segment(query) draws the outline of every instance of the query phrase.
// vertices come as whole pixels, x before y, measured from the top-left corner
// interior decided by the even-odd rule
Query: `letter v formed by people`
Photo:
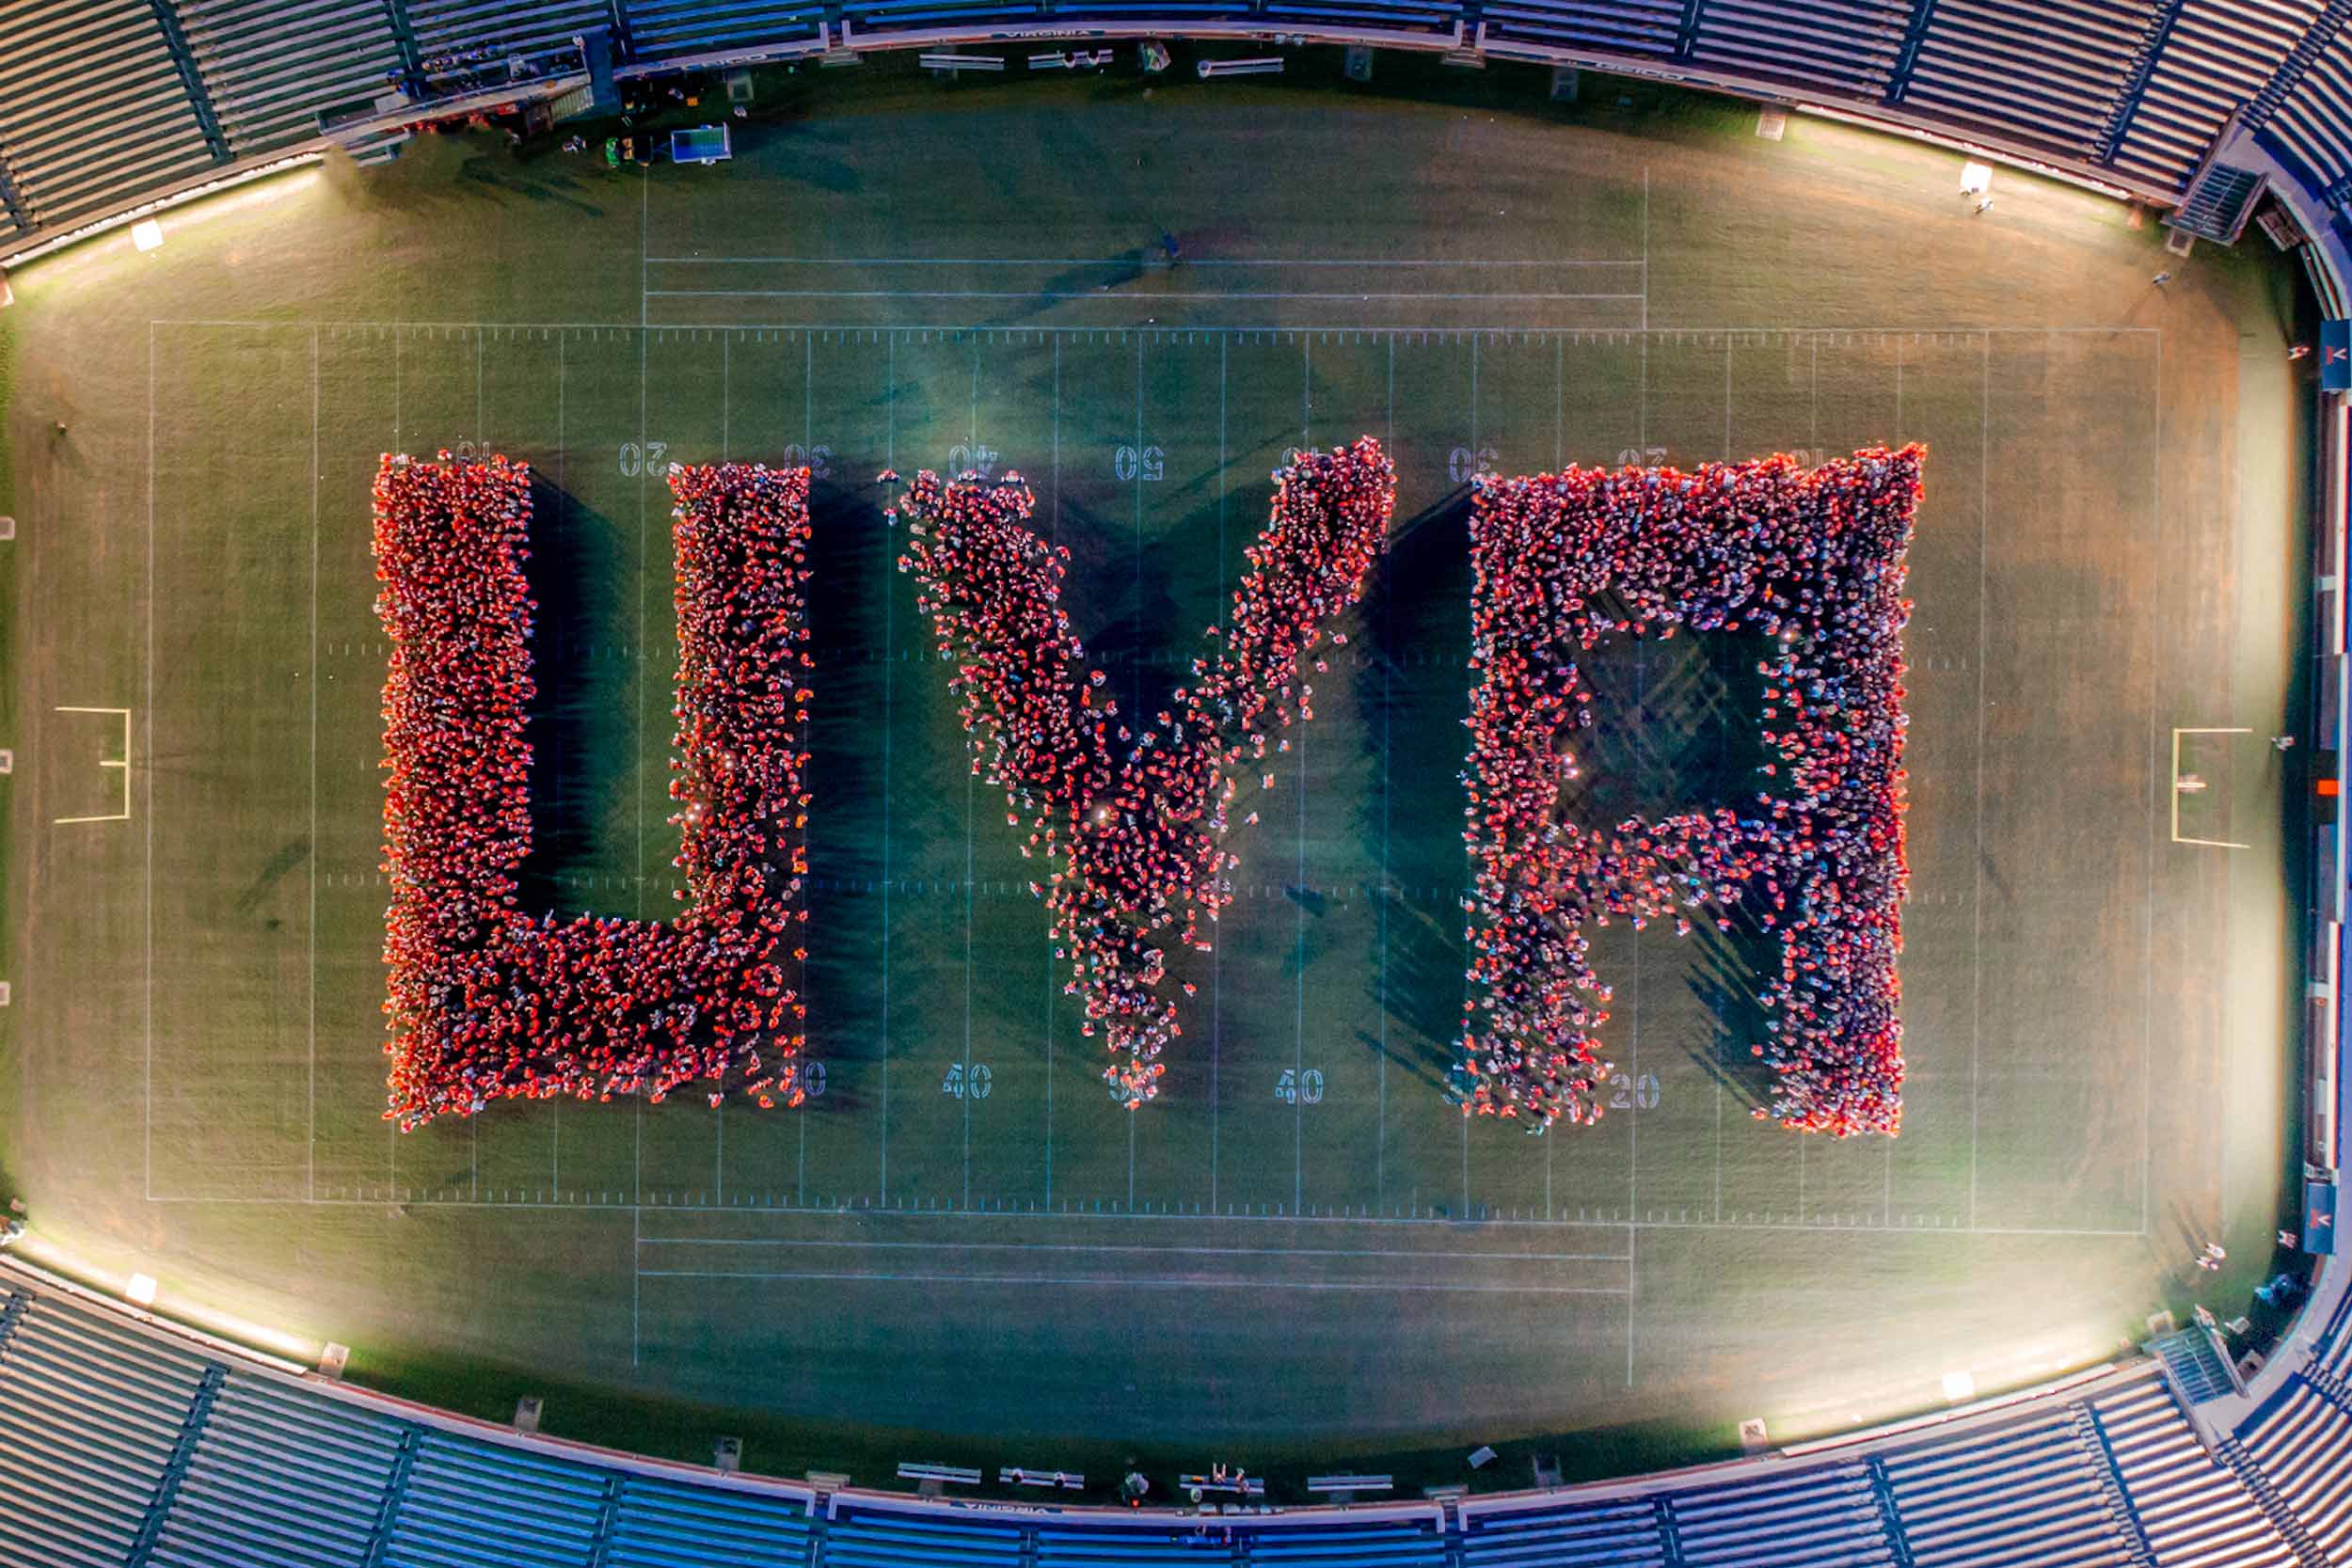
[[[1329,623],[1358,600],[1387,535],[1396,496],[1392,465],[1369,436],[1347,448],[1305,455],[1278,474],[1269,521],[1247,553],[1248,567],[1185,683],[1153,715],[1123,714],[1103,671],[1093,668],[1060,600],[1070,551],[1043,541],[1028,527],[1035,498],[1013,472],[995,482],[919,474],[895,509],[912,535],[898,564],[917,578],[919,606],[931,620],[974,749],[973,772],[1006,791],[1008,825],[1029,830],[1023,854],[1045,862],[1030,890],[1048,903],[1057,954],[1072,968],[1066,991],[1083,998],[1085,1035],[1101,1035],[1110,1057],[1104,1078],[1130,1109],[1153,1097],[1167,1067],[1158,1057],[1182,1029],[1174,998],[1162,994],[1170,943],[1207,952],[1205,927],[1232,897],[1225,874],[1240,863],[1223,847],[1245,795],[1272,787],[1268,757],[1290,750],[1282,730],[1311,718],[1312,684],[1301,665],[1330,633]]]

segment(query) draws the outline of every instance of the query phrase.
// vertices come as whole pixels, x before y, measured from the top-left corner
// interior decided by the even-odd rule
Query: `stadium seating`
[[[2184,182],[2232,113],[2253,99],[2319,11],[2318,0],[2186,0],[2152,70],[2143,93],[2112,155],[2115,166],[2164,184]]]
[[[2064,1409],[2030,1408],[2027,1414],[1999,1424],[1899,1450],[1884,1461],[1892,1493],[1915,1564],[1972,1568],[2058,1568],[2071,1563],[2104,1563],[2126,1552],[2099,1475],[2089,1459]]]
[[[1856,97],[1878,98],[1889,85],[1911,9],[1907,0],[1712,0],[1701,9],[1692,57],[1701,63],[1741,74],[1830,87]]]
[[[804,1568],[809,1560],[811,1525],[803,1506],[771,1495],[706,1486],[691,1486],[633,1474],[622,1477],[616,1512],[602,1561],[611,1568]]]
[[[406,11],[421,58],[490,49],[501,61],[510,56],[532,58],[565,51],[575,36],[612,24],[614,10],[609,0],[407,0]]]
[[[2352,1406],[2303,1375],[2293,1376],[2236,1434],[2247,1458],[2330,1560],[2340,1560],[2352,1547]]]
[[[610,27],[624,67],[641,71],[809,46],[836,17],[855,39],[888,48],[943,32],[1146,23],[1181,36],[1187,22],[1274,25],[1312,37],[1370,29],[1451,40],[1457,25],[1493,51],[1659,70],[1695,85],[1786,92],[1994,139],[2166,198],[2184,193],[2233,116],[2352,233],[2352,50],[2341,46],[2352,10],[2338,0],[0,0],[0,233],[44,231],[141,199],[223,163],[311,142],[320,114],[381,97],[403,69],[453,56],[495,83],[511,56],[544,68],[582,32]]]
[[[2153,0],[2104,3],[2099,0],[1941,0],[1909,83],[1903,104],[1969,127],[2019,139],[2081,162],[2097,162],[2104,149],[2105,131],[2155,9]]]
[[[169,1568],[542,1568],[596,1563],[608,1568],[1137,1568],[1216,1561],[1317,1568],[2064,1568],[2093,1563],[2177,1568],[2266,1568],[2352,1560],[2352,1296],[2318,1330],[2319,1352],[2209,1454],[2168,1385],[2148,1364],[2001,1413],[1836,1449],[1592,1488],[1467,1500],[1443,1533],[1433,1511],[1286,1510],[1280,1518],[1054,1511],[1013,1513],[838,1493],[820,1516],[807,1489],[597,1455],[416,1414],[333,1386],[306,1383],[161,1331],[0,1266],[0,1568],[90,1568],[135,1560]]]
[[[8,1332],[0,1343],[0,1550],[9,1561],[108,1568],[129,1560],[173,1473],[183,1433],[198,1425],[217,1377],[202,1359],[151,1338],[119,1322],[16,1292],[0,1304]]]
[[[0,0],[0,154],[32,227],[56,225],[106,209],[211,167],[215,157],[148,0]]]
[[[1861,1568],[1901,1561],[1889,1543],[1869,1474],[1864,1464],[1851,1462],[1807,1466],[1789,1475],[1673,1494],[1671,1504],[1682,1561],[1693,1568],[1738,1568],[1767,1561],[1787,1568]]]
[[[2294,92],[2282,101],[2265,128],[2270,137],[2293,154],[2293,160],[2308,171],[2312,185],[2325,205],[2342,214],[2352,201],[2352,63],[2342,45],[2352,33],[2338,35],[2339,47],[2317,56],[2302,75]]]
[[[1467,1568],[1658,1568],[1669,1561],[1655,1503],[1645,1496],[1593,1502],[1571,1499],[1515,1499],[1513,1507],[1466,1512],[1462,1560]]]
[[[1677,0],[1487,0],[1481,13],[1495,36],[1631,55],[1670,55],[1676,51],[1683,7]]]
[[[2255,1504],[2241,1479],[2208,1455],[2160,1383],[2145,1380],[2122,1392],[2091,1402],[2102,1438],[2108,1446],[2126,1497],[2157,1560],[2168,1568],[2271,1568],[2295,1561],[2294,1552]]]
[[[341,0],[180,0],[179,17],[230,148],[240,156],[284,148],[315,135],[319,108],[376,96],[392,89],[385,75],[403,65],[385,8]]]
[[[401,1465],[407,1432],[392,1419],[339,1404],[266,1378],[232,1370],[222,1384],[151,1560],[159,1568],[209,1568],[224,1560],[311,1565],[360,1564],[366,1560],[371,1536],[385,1515]]]
[[[801,41],[817,35],[826,13],[821,0],[630,0],[625,8],[629,40],[636,57],[642,60],[662,60]]]

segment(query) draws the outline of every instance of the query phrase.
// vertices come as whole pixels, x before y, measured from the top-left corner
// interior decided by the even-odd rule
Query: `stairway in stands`
[[[2160,1359],[2185,1403],[2191,1407],[2239,1390],[2209,1331],[2199,1324],[2159,1336],[2146,1347]]]
[[[2235,243],[2263,184],[2258,174],[2210,160],[2200,168],[2181,204],[2168,223],[2201,238],[2223,244]]]

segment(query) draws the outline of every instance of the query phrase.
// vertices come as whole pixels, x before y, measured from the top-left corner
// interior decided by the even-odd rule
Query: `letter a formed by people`
[[[1581,469],[1479,484],[1471,523],[1473,688],[1464,837],[1474,866],[1463,1022],[1453,1088],[1465,1113],[1518,1119],[1531,1131],[1598,1119],[1613,1069],[1601,1041],[1612,990],[1593,967],[1589,927],[1671,919],[1678,935],[1710,926],[1734,951],[1777,948],[1777,973],[1759,987],[1766,1039],[1750,1048],[1769,1075],[1767,1114],[1791,1130],[1844,1134],[1899,1131],[1902,1072],[1898,973],[1905,869],[1901,633],[1911,608],[1901,592],[1925,451],[1867,450],[1808,470],[1787,455],[1684,472],[1670,468]],[[1733,805],[1610,823],[1581,819],[1582,768],[1571,743],[1594,724],[1597,695],[1580,661],[1613,641],[1673,637],[1678,631],[1745,636],[1761,654],[1760,792]]]

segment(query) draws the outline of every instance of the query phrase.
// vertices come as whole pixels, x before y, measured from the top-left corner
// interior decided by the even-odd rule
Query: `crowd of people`
[[[1897,964],[1906,866],[1902,630],[1912,607],[1901,594],[1924,451],[1870,449],[1810,470],[1786,455],[1684,473],[1671,468],[1589,469],[1478,483],[1473,516],[1473,672],[1465,835],[1474,864],[1468,978],[1457,1085],[1465,1113],[1525,1119],[1531,1131],[1598,1118],[1611,1065],[1600,1053],[1611,990],[1593,967],[1588,924],[1672,922],[1681,935],[1706,921],[1778,935],[1780,970],[1763,988],[1766,1039],[1751,1048],[1773,1075],[1768,1115],[1792,1129],[1842,1135],[1899,1131],[1902,1072]],[[1595,695],[1578,659],[1616,638],[1669,637],[1680,630],[1749,633],[1765,640],[1762,788],[1744,808],[1690,812],[1601,828],[1566,819],[1562,789],[1580,775],[1573,737],[1593,725]]]
[[[1083,999],[1082,1034],[1102,1036],[1111,1060],[1104,1077],[1130,1109],[1155,1096],[1167,1065],[1157,1058],[1182,1029],[1174,998],[1162,993],[1170,942],[1207,952],[1206,927],[1232,895],[1227,875],[1239,862],[1223,845],[1245,790],[1272,788],[1271,756],[1290,750],[1282,730],[1312,717],[1312,685],[1302,664],[1327,638],[1328,621],[1358,600],[1386,537],[1396,494],[1392,464],[1370,437],[1278,470],[1269,522],[1247,553],[1248,567],[1223,620],[1204,629],[1211,650],[1193,661],[1189,680],[1151,715],[1123,713],[1103,670],[1091,668],[1060,599],[1070,551],[1042,540],[1028,527],[1035,498],[1015,472],[995,481],[919,473],[893,509],[911,533],[899,568],[916,577],[918,605],[931,620],[974,751],[973,771],[1006,790],[1008,824],[1029,830],[1022,854],[1044,863],[1030,891],[1048,904],[1057,955],[1072,965],[1066,991]]]
[[[503,459],[455,463],[443,451],[433,463],[387,454],[373,488],[377,610],[393,646],[385,688],[387,933],[389,1117],[406,1129],[503,1098],[663,1096],[699,1079],[714,1104],[729,1090],[797,1103],[804,1011],[799,996],[808,796],[803,785],[811,658],[804,648],[808,471],[738,465],[673,469],[678,648],[672,822],[681,830],[682,911],[667,924],[586,914],[564,923],[520,910],[517,873],[531,848],[532,597],[525,572],[531,515],[530,469]]]

